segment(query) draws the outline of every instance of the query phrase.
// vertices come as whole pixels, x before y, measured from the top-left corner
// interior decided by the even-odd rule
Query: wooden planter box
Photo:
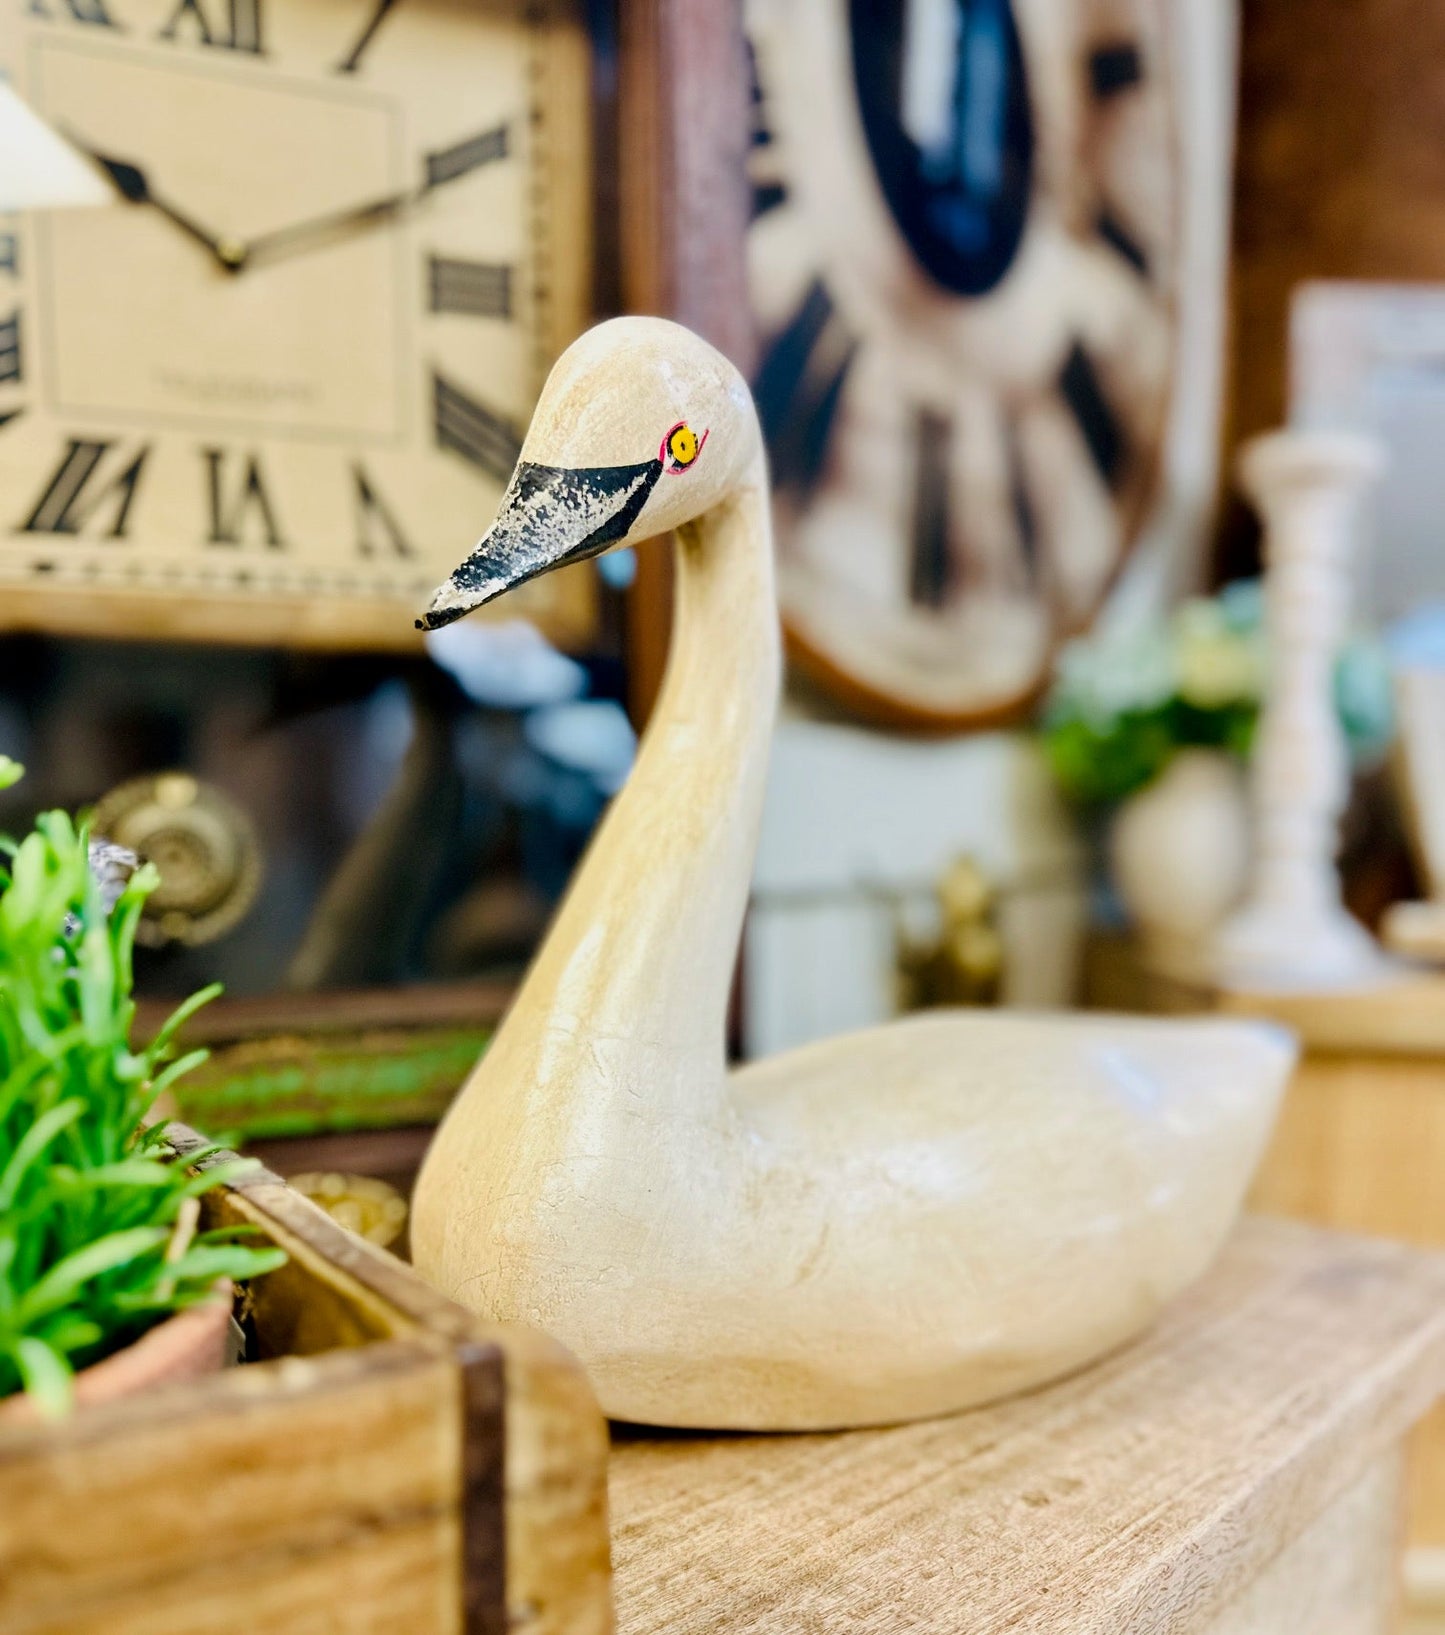
[[[0,1628],[10,1635],[388,1635],[400,1630],[420,1635],[597,1635],[611,1628],[606,1510],[607,1431],[580,1368],[562,1348],[531,1332],[492,1328],[438,1295],[401,1263],[355,1238],[265,1170],[208,1198],[209,1224],[249,1222],[290,1254],[289,1264],[250,1287],[243,1318],[251,1361],[216,1377],[77,1413],[63,1425],[0,1431]],[[186,1131],[182,1151],[201,1145]]]

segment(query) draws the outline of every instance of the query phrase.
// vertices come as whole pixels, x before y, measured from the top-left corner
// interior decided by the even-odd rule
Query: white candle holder
[[[1380,980],[1388,968],[1371,936],[1343,907],[1337,864],[1338,826],[1348,793],[1348,751],[1333,700],[1334,662],[1345,632],[1349,554],[1359,499],[1384,468],[1383,455],[1373,440],[1345,433],[1280,431],[1246,444],[1239,463],[1241,485],[1263,519],[1271,672],[1250,769],[1255,829],[1251,882],[1244,905],[1220,928],[1214,948],[1214,968],[1223,985],[1256,989],[1343,989]]]

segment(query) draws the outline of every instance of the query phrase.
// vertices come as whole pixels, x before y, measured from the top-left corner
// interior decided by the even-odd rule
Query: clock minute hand
[[[145,172],[135,163],[104,154],[87,143],[72,130],[66,130],[67,139],[91,158],[126,202],[152,208],[202,245],[225,270],[233,273],[239,270],[246,257],[245,247],[238,242],[215,234],[153,190]]]
[[[509,150],[509,130],[505,124],[487,130],[448,147],[425,155],[423,181],[416,187],[364,204],[297,223],[256,237],[245,248],[245,263],[252,265],[326,244],[404,214],[443,186],[467,176],[481,166],[506,157]]]
[[[401,214],[431,190],[424,186],[361,205],[300,222],[257,236],[245,246],[245,263],[252,266],[332,242]]]

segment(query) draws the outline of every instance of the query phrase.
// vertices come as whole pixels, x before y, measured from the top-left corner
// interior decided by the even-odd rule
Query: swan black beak
[[[416,621],[417,629],[436,631],[523,583],[560,566],[595,556],[627,536],[664,470],[661,458],[636,465],[598,468],[569,469],[524,462],[517,467],[493,524],[471,553],[434,594],[424,615]]]

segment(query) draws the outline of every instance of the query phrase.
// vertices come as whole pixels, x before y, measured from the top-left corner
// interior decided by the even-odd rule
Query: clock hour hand
[[[418,186],[365,204],[296,223],[255,238],[244,248],[247,266],[315,248],[400,217],[444,185],[464,177],[481,166],[506,157],[509,150],[509,127],[501,125],[424,156],[424,178]]]
[[[64,135],[102,170],[121,197],[131,204],[146,206],[155,210],[203,246],[226,271],[235,273],[244,264],[246,257],[245,245],[215,234],[153,190],[145,171],[135,164],[100,152],[71,130],[66,130]]]

